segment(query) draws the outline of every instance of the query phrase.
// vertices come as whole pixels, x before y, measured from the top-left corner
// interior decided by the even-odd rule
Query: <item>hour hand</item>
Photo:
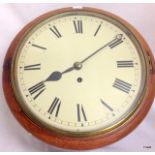
[[[61,79],[62,75],[70,72],[74,70],[80,70],[82,67],[82,63],[80,62],[75,62],[72,67],[70,67],[63,71],[64,72],[56,71],[52,72],[49,77],[45,80],[45,82],[48,81],[57,81]]]
[[[59,81],[57,80],[61,79],[62,75],[62,73],[58,71],[55,71],[51,73],[49,77],[45,80],[45,82],[50,81]]]
[[[61,79],[62,75],[63,74],[67,73],[73,70],[74,68],[75,67],[71,67],[62,72],[59,71],[55,71],[50,74],[50,76],[44,81],[57,81]]]
[[[74,71],[74,67],[72,67],[74,66],[70,67],[63,71],[62,74],[64,74],[72,71],[73,69]]]
[[[75,67],[71,67],[62,72],[56,71],[52,72],[50,75],[45,81],[57,81],[61,79],[62,75],[63,74],[67,73],[73,70],[74,68]]]
[[[44,81],[56,81],[60,80],[63,74],[70,72],[75,69],[73,68],[75,67],[71,67],[62,72],[58,71],[55,71],[50,74],[50,76]]]
[[[45,82],[48,81],[57,81],[61,79],[62,75],[71,71],[75,68],[73,67],[71,67],[62,72],[58,71],[55,71],[51,73],[49,77],[45,80]]]

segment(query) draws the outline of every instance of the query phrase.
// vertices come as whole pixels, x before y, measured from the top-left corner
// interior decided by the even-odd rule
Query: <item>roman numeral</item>
[[[75,21],[74,19],[73,23],[75,30],[76,33],[83,33],[83,28],[82,21],[80,20]]]
[[[96,36],[99,31],[101,27],[101,24],[100,24],[97,29],[95,33],[94,34],[94,38]]]
[[[114,87],[126,93],[129,93],[131,89],[132,85],[124,81],[117,78],[116,78],[113,84],[113,88]]]
[[[47,48],[34,44],[32,44],[32,46],[43,50],[47,50]]]
[[[77,120],[79,123],[80,121],[81,123],[82,117],[84,121],[87,121],[87,119],[83,106],[79,104],[77,104]]]
[[[41,68],[41,64],[36,64],[32,65],[24,66],[24,70],[40,70]]]
[[[56,27],[56,26],[51,27],[53,28],[49,28],[57,38],[61,38],[62,36]]]
[[[58,115],[61,103],[62,102],[58,99],[60,98],[55,97],[55,98],[52,103],[49,109],[48,108],[48,113],[52,114],[55,110],[55,117],[59,116]]]
[[[118,68],[122,68],[125,67],[123,68],[130,67],[134,67],[134,64],[132,60],[127,60],[125,61],[117,61],[117,66]]]
[[[105,102],[101,99],[100,100],[103,106],[104,105],[108,110],[113,111],[113,109]]]
[[[42,93],[43,93],[43,92],[45,89],[45,85],[43,81],[40,82],[33,86],[28,89],[30,94],[35,96],[32,98],[35,99]]]
[[[115,36],[117,37],[109,43],[109,46],[111,49],[119,45],[123,42],[123,34],[119,34]]]

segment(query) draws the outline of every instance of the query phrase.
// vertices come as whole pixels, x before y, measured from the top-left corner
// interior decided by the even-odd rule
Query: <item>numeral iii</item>
[[[134,64],[132,60],[128,60],[124,61],[117,61],[117,67],[120,68],[130,67],[134,67]]]

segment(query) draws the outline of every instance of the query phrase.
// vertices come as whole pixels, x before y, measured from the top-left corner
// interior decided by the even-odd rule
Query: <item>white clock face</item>
[[[132,34],[123,26],[110,18],[91,13],[74,11],[72,12],[63,14],[48,18],[30,31],[20,46],[15,57],[14,87],[24,111],[32,118],[41,124],[49,128],[55,128],[62,131],[76,133],[95,132],[109,128],[117,124],[130,115],[138,105],[138,100],[142,94],[145,83],[145,78],[146,74],[145,69],[145,64],[142,52],[135,40],[131,38]]]

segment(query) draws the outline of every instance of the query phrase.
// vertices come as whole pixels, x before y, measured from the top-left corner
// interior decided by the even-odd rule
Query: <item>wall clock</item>
[[[47,13],[37,18],[22,29],[13,41],[5,57],[3,69],[3,86],[6,99],[9,106],[12,112],[23,127],[35,136],[48,143],[62,148],[73,149],[92,149],[113,143],[130,133],[145,117],[153,102],[155,91],[155,62],[151,51],[147,44],[138,32],[132,26],[122,19],[110,13],[98,9],[81,7],[82,8],[67,8],[61,9]]]

